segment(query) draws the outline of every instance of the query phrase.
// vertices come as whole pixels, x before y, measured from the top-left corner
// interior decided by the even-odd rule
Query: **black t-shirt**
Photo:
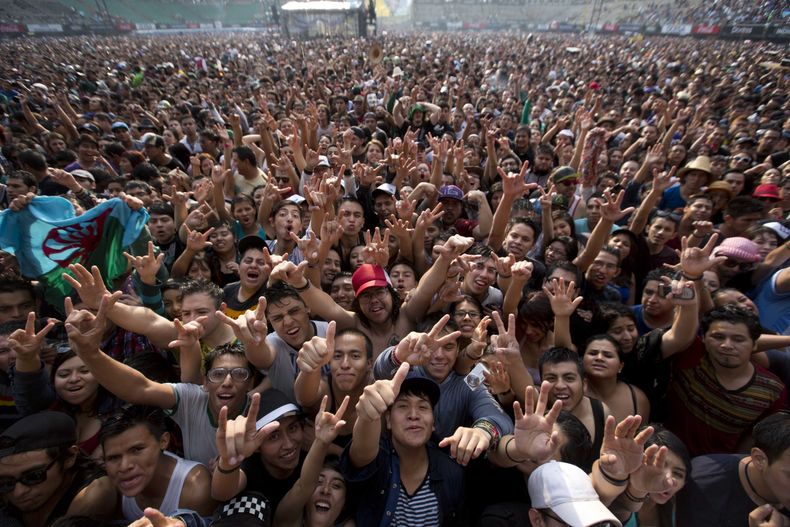
[[[244,490],[261,492],[269,501],[273,516],[276,511],[277,507],[282,499],[293,486],[299,478],[306,455],[304,452],[300,452],[300,457],[298,465],[288,477],[284,479],[278,479],[270,475],[260,459],[260,455],[256,454],[247,459],[241,464],[247,478],[247,486]]]
[[[57,183],[49,176],[46,176],[38,185],[40,195],[49,196],[60,196],[68,193],[69,189],[66,187]]]
[[[165,254],[164,261],[164,265],[169,269],[171,269],[173,264],[185,249],[185,244],[182,243],[177,233],[170,242],[165,244],[160,244],[155,242],[156,246]]]
[[[224,301],[227,305],[227,312],[228,316],[235,318],[247,311],[255,307],[258,303],[259,298],[264,295],[266,289],[265,284],[257,291],[245,301],[241,302],[238,299],[239,290],[241,286],[240,282],[234,282],[223,287]]]
[[[678,494],[676,522],[678,526],[711,527],[748,527],[748,514],[758,506],[748,496],[740,482],[738,471],[738,464],[744,456],[740,454],[716,454],[696,457],[692,461],[692,471],[683,490]]]
[[[659,328],[651,331],[639,337],[633,349],[630,353],[625,354],[624,367],[622,371],[622,379],[626,382],[640,388],[646,395],[650,403],[650,416],[652,421],[663,422],[665,407],[665,397],[670,377],[670,362],[663,359],[662,344],[663,335],[667,331]]]

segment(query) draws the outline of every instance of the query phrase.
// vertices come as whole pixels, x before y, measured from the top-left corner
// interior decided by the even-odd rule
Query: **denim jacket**
[[[350,444],[342,453],[340,465],[342,474],[351,487],[358,501],[356,521],[357,527],[389,527],[397,504],[401,482],[400,473],[400,460],[389,438],[381,437],[378,454],[375,460],[365,467],[359,468],[352,466],[349,455]],[[465,515],[462,513],[465,489],[463,468],[430,442],[426,447],[428,449],[430,486],[437,499],[439,506],[440,524],[444,526],[463,524]]]

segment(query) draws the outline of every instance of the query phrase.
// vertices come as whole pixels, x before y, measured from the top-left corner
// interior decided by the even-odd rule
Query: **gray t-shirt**
[[[171,386],[176,397],[176,406],[169,411],[170,416],[181,428],[183,438],[185,459],[199,462],[207,466],[218,454],[215,441],[217,428],[210,418],[208,408],[208,393],[198,385],[186,383],[172,383]]]
[[[296,360],[299,350],[294,349],[276,334],[276,332],[271,332],[266,339],[267,345],[274,351],[275,355],[274,361],[268,369],[261,370],[266,374],[274,388],[284,393],[291,400],[295,402],[294,383],[298,374],[298,369],[296,365]],[[325,337],[328,323],[321,321],[310,321],[313,325],[316,337]]]

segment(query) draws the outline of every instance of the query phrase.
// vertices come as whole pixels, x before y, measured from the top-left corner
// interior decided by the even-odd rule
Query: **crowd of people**
[[[12,245],[0,245],[0,526],[23,526],[386,525],[399,526],[778,526],[790,523],[790,415],[787,411],[790,332],[790,74],[762,63],[787,51],[767,43],[507,34],[382,36],[380,63],[365,40],[278,41],[249,34],[37,39],[1,42],[0,221],[58,200],[77,218],[109,200],[147,216],[147,227],[126,250],[127,272],[107,280],[110,270],[73,261],[62,273],[72,292],[55,304]]]
[[[668,3],[649,3],[645,4],[635,3],[631,4],[627,13],[623,14],[618,21],[622,23],[667,24],[697,24],[714,25],[737,24],[767,24],[790,25],[790,17],[787,12],[787,5],[780,0],[761,0],[756,2],[747,0],[739,0],[715,2],[692,2],[688,0],[676,0]]]

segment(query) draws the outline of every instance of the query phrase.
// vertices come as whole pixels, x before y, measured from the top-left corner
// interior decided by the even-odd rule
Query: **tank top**
[[[170,480],[166,492],[161,504],[157,508],[165,515],[169,515],[179,509],[180,497],[186,477],[192,469],[200,463],[183,459],[168,452],[164,452],[165,455],[174,458],[177,462],[170,477]],[[137,504],[136,499],[122,495],[122,512],[125,519],[129,521],[136,520],[144,516],[143,511]]]

